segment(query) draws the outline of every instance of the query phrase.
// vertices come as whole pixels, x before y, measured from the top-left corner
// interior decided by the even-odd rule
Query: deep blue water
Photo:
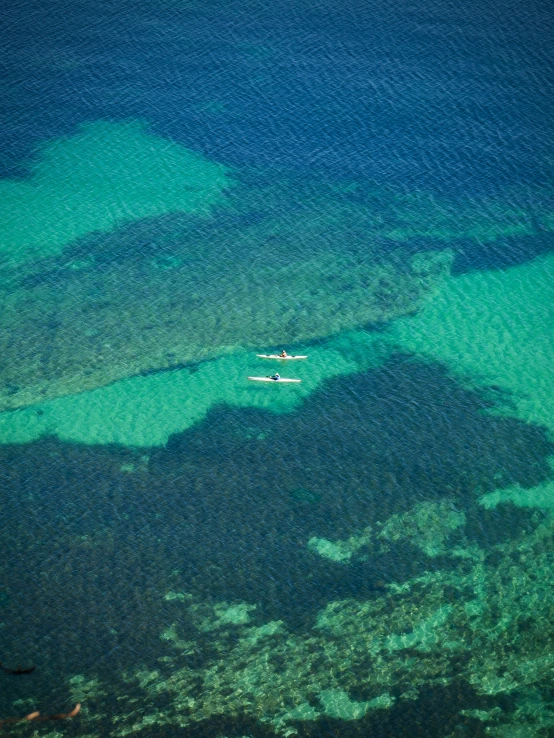
[[[236,1],[228,3],[112,3],[102,6],[88,2],[17,3],[3,15],[1,162],[5,174],[15,174],[34,147],[45,139],[72,132],[79,122],[98,119],[145,118],[159,133],[222,162],[239,167],[246,165],[298,170],[303,177],[370,179],[408,190],[421,188],[443,194],[477,195],[550,186],[553,176],[549,145],[553,136],[550,12],[548,3],[422,2],[270,3]]]

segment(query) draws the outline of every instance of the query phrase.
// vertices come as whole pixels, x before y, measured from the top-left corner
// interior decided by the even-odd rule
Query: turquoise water
[[[143,735],[230,738],[281,736],[504,737],[547,735],[554,729],[551,617],[554,570],[554,290],[552,155],[552,63],[546,36],[550,12],[547,6],[347,4],[170,3],[117,4],[101,13],[85,0],[70,6],[54,2],[13,7],[7,15],[0,94],[7,112],[0,124],[0,470],[2,494],[0,616],[2,631],[0,713],[14,735],[42,738]],[[284,349],[309,359],[280,365],[255,356]],[[77,702],[82,708],[73,718],[16,721],[38,710],[45,717],[70,712]],[[248,382],[276,371],[300,384]]]

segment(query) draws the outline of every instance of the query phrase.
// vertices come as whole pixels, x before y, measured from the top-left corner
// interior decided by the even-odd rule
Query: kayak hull
[[[284,361],[291,360],[303,360],[308,358],[307,355],[292,356],[288,356],[284,357],[277,355],[263,355],[259,354],[255,356],[259,357],[258,358],[278,360]]]
[[[269,377],[250,377],[249,375],[248,380],[252,381],[267,382],[275,384],[288,383],[299,383],[302,381],[299,379],[281,378],[277,380],[273,379]]]

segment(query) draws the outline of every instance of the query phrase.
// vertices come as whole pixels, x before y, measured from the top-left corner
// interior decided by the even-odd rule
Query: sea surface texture
[[[552,4],[546,0],[271,0],[13,0],[0,15],[0,733],[21,738],[544,738],[554,735],[554,73]],[[258,357],[284,350],[308,358],[284,363]],[[277,372],[300,383],[251,382]]]

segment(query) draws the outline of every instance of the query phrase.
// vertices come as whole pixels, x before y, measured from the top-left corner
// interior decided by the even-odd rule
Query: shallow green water
[[[58,254],[71,242],[92,232],[107,232],[124,223],[172,212],[199,213],[207,216],[210,209],[225,199],[221,191],[231,183],[227,168],[209,161],[195,153],[150,133],[146,126],[136,120],[118,123],[99,121],[86,125],[75,135],[52,141],[39,150],[28,164],[29,174],[23,181],[0,179],[0,252],[4,264],[13,265],[29,260]]]

